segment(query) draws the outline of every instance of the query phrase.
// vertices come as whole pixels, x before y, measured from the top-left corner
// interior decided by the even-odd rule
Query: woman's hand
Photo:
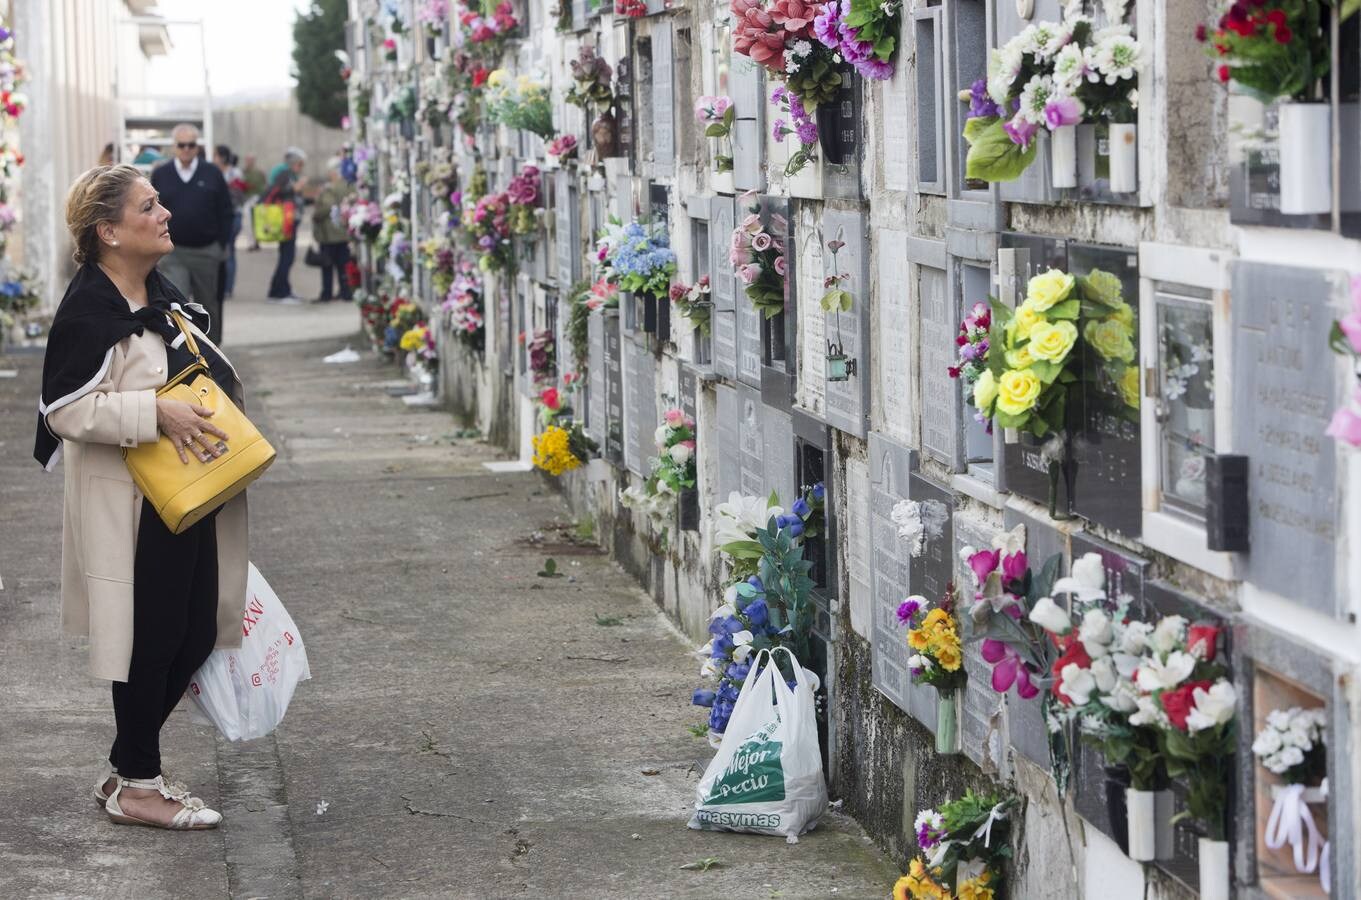
[[[208,421],[215,411],[205,407],[167,398],[158,398],[156,402],[158,429],[174,443],[183,464],[190,462],[186,451],[192,452],[202,462],[221,456],[226,450],[218,441],[210,440],[206,435],[212,435],[224,441],[228,439],[228,435]]]

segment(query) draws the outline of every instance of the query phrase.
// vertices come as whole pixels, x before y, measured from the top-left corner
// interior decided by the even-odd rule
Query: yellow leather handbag
[[[177,446],[163,434],[158,441],[122,450],[135,485],[173,533],[180,534],[244,490],[266,470],[275,459],[276,451],[210,376],[209,367],[178,311],[171,314],[185,338],[186,347],[197,359],[156,392],[158,397],[167,397],[215,410],[210,421],[230,437],[218,445],[226,452],[203,463],[193,458],[187,465],[180,460]]]

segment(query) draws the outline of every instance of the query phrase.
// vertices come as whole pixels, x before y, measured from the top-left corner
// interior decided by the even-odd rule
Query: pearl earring
[[[112,244],[111,245],[115,247],[119,246],[119,242],[118,241],[114,241],[110,243]]]

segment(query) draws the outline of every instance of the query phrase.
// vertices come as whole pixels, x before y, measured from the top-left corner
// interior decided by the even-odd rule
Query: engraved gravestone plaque
[[[736,388],[718,383],[715,387],[717,428],[720,445],[717,455],[718,465],[718,495],[720,502],[726,502],[730,494],[741,490],[741,461],[735,449],[738,445],[741,422],[741,402]]]
[[[994,771],[1000,767],[1001,753],[1000,728],[1005,712],[1005,697],[991,688],[991,667],[981,656],[981,641],[973,640],[965,644],[964,667],[967,674],[963,711],[960,722],[963,751],[976,764],[983,765],[985,759],[991,760]],[[950,523],[954,539],[954,575],[965,609],[972,600],[976,585],[963,553],[965,547],[984,548],[990,547],[994,528],[970,517],[955,516]],[[965,635],[969,633],[965,624]]]
[[[868,423],[870,367],[869,348],[869,298],[867,218],[865,213],[829,209],[823,213],[822,230],[825,241],[842,241],[844,245],[837,254],[825,253],[823,273],[848,275],[839,284],[855,298],[853,308],[848,312],[826,313],[827,339],[855,361],[855,371],[845,381],[828,381],[826,387],[826,421],[834,427],[858,437],[865,437]]]
[[[681,364],[679,368],[678,379],[678,390],[680,407],[685,414],[693,419],[697,417],[697,401],[699,380],[696,371],[688,365]]]
[[[794,434],[791,416],[783,411],[763,405],[763,430],[762,434],[764,454],[762,494],[768,497],[773,490],[779,497],[782,505],[788,508],[797,496],[797,479],[794,462]]]
[[[1338,486],[1335,477],[1336,443],[1324,434],[1338,401],[1326,351],[1337,298],[1346,290],[1343,272],[1238,261],[1232,264],[1234,314],[1233,447],[1250,456],[1249,478],[1250,542],[1245,580],[1328,616],[1341,616],[1348,601],[1347,592],[1335,590]]]
[[[587,371],[587,412],[586,425],[588,436],[600,446],[604,446],[607,424],[606,403],[607,405],[604,319],[600,313],[591,313],[588,319],[588,334],[590,350],[590,360]]]
[[[618,314],[611,314],[604,317],[605,339],[604,365],[606,372],[606,428],[605,455],[608,460],[616,465],[624,463],[624,413],[622,345]]]
[[[911,355],[913,336],[910,293],[908,289],[906,258],[907,233],[903,231],[880,229],[878,235],[878,269],[877,300],[879,312],[877,363],[884,432],[899,441],[910,442],[912,434],[911,418],[913,413]]]
[[[762,314],[744,294],[736,298],[736,313],[737,377],[742,383],[758,387],[761,383],[761,346]]]
[[[730,197],[716,196],[710,202],[711,217],[709,230],[711,294],[713,309],[711,318],[714,367],[717,374],[730,379],[737,378],[737,348],[735,306],[738,290],[728,254],[734,223],[733,201]],[[747,302],[743,295],[740,301]]]
[[[949,376],[947,369],[954,364],[955,338],[959,318],[951,304],[946,271],[925,265],[917,267],[921,314],[920,320],[921,384],[922,397],[921,416],[923,449],[931,457],[953,469],[958,468],[960,419],[957,382]]]
[[[735,111],[735,119],[731,136],[734,160],[733,183],[738,190],[762,190],[765,186],[762,140],[763,136],[764,80],[761,67],[747,56],[734,53],[731,57],[731,70],[729,81]]]
[[[763,407],[758,390],[745,385],[738,385],[739,420],[736,446],[740,470],[739,489],[744,496],[763,496],[765,482],[763,457],[765,452]]]
[[[907,499],[917,504],[917,518],[921,525],[920,534],[913,540],[904,540],[900,529],[900,542],[909,557],[909,588],[911,594],[923,596],[930,604],[939,604],[945,597],[954,575],[952,520],[954,501],[951,492],[917,472],[909,475]],[[913,715],[935,728],[937,691],[929,686],[913,686],[908,702]]]
[[[571,172],[560,171],[556,173],[555,198],[556,203],[555,220],[555,236],[556,276],[559,285],[566,289],[579,278],[580,266],[580,220],[576,187],[571,184]]]
[[[670,177],[673,173],[673,161],[675,153],[674,126],[674,61],[672,51],[672,26],[670,22],[656,22],[652,29],[652,83],[653,173],[660,177]]]
[[[909,475],[915,465],[914,452],[875,432],[869,434],[870,472],[870,508],[872,583],[872,685],[902,710],[909,711],[910,679],[907,664],[909,653],[906,641],[906,631],[897,618],[897,608],[910,593],[909,555],[898,538],[898,528],[892,518],[893,508],[907,496]]]
[[[655,367],[646,347],[627,338],[623,343],[626,380],[624,385],[626,410],[625,427],[625,464],[631,471],[640,476],[646,476],[649,471],[649,458],[655,454],[654,433],[658,423],[654,380]]]
[[[819,303],[823,292],[824,266],[821,231],[811,210],[804,206],[797,231],[798,244],[794,257],[798,262],[795,274],[797,285],[795,305],[800,322],[799,332],[800,348],[798,359],[800,369],[797,387],[799,406],[825,422],[826,382],[826,316]]]

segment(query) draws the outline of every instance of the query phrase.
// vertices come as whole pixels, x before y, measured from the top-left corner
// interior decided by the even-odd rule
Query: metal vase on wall
[[[1282,102],[1279,106],[1278,146],[1280,185],[1280,212],[1293,215],[1329,213],[1332,205],[1331,154],[1331,107],[1326,103]]]

